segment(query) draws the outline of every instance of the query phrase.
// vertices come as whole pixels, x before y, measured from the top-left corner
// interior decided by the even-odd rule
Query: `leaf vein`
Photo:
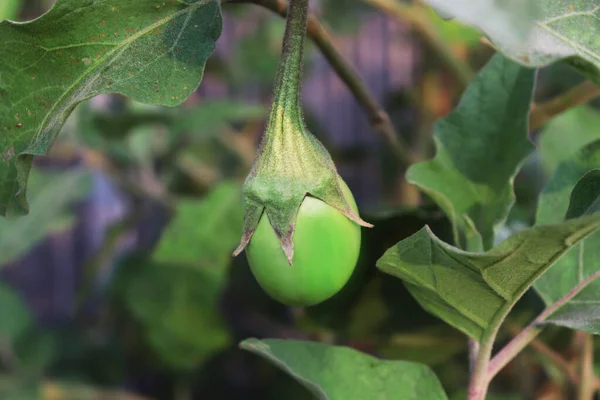
[[[600,11],[600,6],[598,6],[586,11],[576,11],[564,14],[551,18],[541,21],[541,23],[546,25],[551,23],[560,21],[568,18],[580,16],[590,16],[595,17],[597,20],[598,18],[595,14],[599,9]]]
[[[200,3],[190,4],[188,9],[181,10],[172,14],[165,18],[154,23],[123,41],[121,46],[117,46],[112,50],[106,53],[97,63],[86,70],[73,82],[57,100],[45,117],[40,126],[40,132],[42,131],[44,126],[46,126],[49,118],[60,104],[65,100],[66,96],[74,90],[78,84],[91,75],[93,78],[92,83],[96,80],[100,73],[100,71],[94,78],[93,73],[98,70],[98,66],[102,65],[102,61],[112,59],[114,63],[115,55],[118,57],[136,40],[157,28],[184,14],[200,7],[204,2],[198,2]],[[89,87],[89,83],[85,88]],[[80,92],[84,92],[82,89]]]

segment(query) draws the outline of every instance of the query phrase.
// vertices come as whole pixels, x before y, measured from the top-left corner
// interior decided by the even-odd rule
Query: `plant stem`
[[[588,333],[580,331],[576,333],[581,335],[581,344],[580,375],[580,382],[578,386],[578,400],[592,400],[594,397],[595,387],[595,375],[593,369],[593,343],[592,336]]]
[[[533,104],[530,118],[530,131],[534,131],[540,128],[551,119],[569,109],[588,102],[596,97],[600,96],[600,87],[590,81],[585,81],[580,84],[572,88],[558,96],[548,101],[541,104]]]
[[[561,307],[573,298],[593,281],[600,277],[600,270],[599,270],[575,286],[564,296],[546,309],[533,321],[516,336],[501,350],[495,355],[489,364],[488,368],[487,375],[490,380],[530,343],[534,340],[541,331],[540,325],[550,316]]]
[[[575,370],[563,356],[547,346],[545,343],[538,339],[533,339],[530,344],[532,349],[547,359],[567,377],[573,385],[578,385],[579,379]],[[518,335],[522,328],[512,323],[505,323],[505,326],[510,333],[514,336]]]
[[[478,342],[475,339],[469,338],[468,341],[469,366],[469,370],[471,374],[474,372],[480,347]]]
[[[362,0],[367,3],[394,17],[397,21],[409,23],[418,33],[428,47],[443,61],[455,78],[460,87],[460,91],[464,90],[475,75],[470,66],[462,60],[456,57],[444,38],[439,34],[431,23],[428,16],[424,12],[425,8],[417,4],[410,4],[389,0]]]
[[[488,390],[488,388],[491,378],[487,373],[492,353],[493,346],[497,332],[494,332],[483,338],[479,343],[479,347],[473,368],[472,369],[468,392],[468,400],[484,400]]]
[[[400,163],[404,168],[408,168],[413,162],[413,158],[403,140],[396,132],[389,116],[366,86],[355,69],[341,54],[334,44],[332,38],[314,15],[309,13],[307,23],[307,34],[315,44],[338,76],[349,89],[359,104],[365,111],[374,130],[381,134],[388,143]],[[259,5],[281,16],[286,18],[288,7],[284,0],[222,0],[223,3],[250,3]]]

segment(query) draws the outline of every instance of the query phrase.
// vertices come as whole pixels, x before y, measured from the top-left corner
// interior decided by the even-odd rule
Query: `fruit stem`
[[[356,100],[365,112],[374,131],[380,134],[388,143],[403,169],[408,168],[415,160],[403,138],[397,134],[389,116],[365,83],[360,77],[357,71],[340,52],[329,33],[319,21],[317,17],[309,13],[307,25],[307,36],[312,39],[318,49],[341,81],[345,84]],[[266,8],[286,19],[288,9],[287,0],[221,0],[222,3],[229,3],[236,4],[251,3]],[[403,190],[407,193],[408,197],[415,196],[416,190],[414,186],[406,184]]]
[[[286,117],[296,122],[302,122],[302,112],[300,104],[300,95],[304,46],[308,13],[308,0],[291,0],[288,10],[284,35],[282,53],[275,82],[273,103],[271,113],[271,118],[273,119],[277,110],[282,110]]]

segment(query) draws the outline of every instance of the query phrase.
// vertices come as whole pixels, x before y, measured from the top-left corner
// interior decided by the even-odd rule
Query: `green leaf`
[[[559,221],[567,216],[573,216],[588,208],[596,200],[592,198],[597,182],[598,174],[597,170],[600,166],[600,139],[586,146],[570,159],[560,164],[553,177],[541,193],[539,203],[536,223],[541,224]],[[551,305],[568,293],[572,288],[598,270],[600,259],[600,232],[596,232],[566,254],[535,283],[535,289],[547,305]],[[600,313],[597,306],[600,301],[600,281],[596,280],[590,284],[569,302],[552,315],[547,321],[560,325],[595,333],[600,333]]]
[[[570,202],[565,218],[568,219],[576,218],[581,216],[594,214],[600,210],[600,169],[594,169],[585,174],[579,181],[571,193]]]
[[[580,106],[565,112],[552,119],[544,128],[543,133],[539,141],[539,151],[544,169],[548,174],[552,175],[560,163],[571,158],[584,146],[593,141],[600,139],[600,113],[594,109],[588,106]]]
[[[407,172],[407,180],[416,185],[433,198],[449,217],[458,231],[455,235],[460,247],[475,251],[491,248],[494,241],[494,230],[506,217],[515,199],[511,183],[519,167],[533,147],[528,138],[528,118],[534,82],[535,71],[524,68],[497,54],[483,69],[467,89],[456,109],[450,114],[436,123],[434,128],[437,153],[434,159],[413,165]],[[466,235],[466,244],[461,241],[458,233]]]
[[[20,296],[9,286],[0,280],[0,314],[3,318],[0,318],[0,340],[8,341],[11,344],[27,331],[33,322],[31,314],[27,306]]]
[[[564,219],[568,210],[571,193],[583,175],[592,170],[600,167],[600,139],[587,145],[568,160],[561,163],[553,176],[540,195],[536,219],[537,224],[557,223]],[[586,246],[585,242],[568,253],[535,283],[535,288],[547,305],[552,304],[566,294],[581,280],[581,276],[589,275],[595,271],[595,262],[600,256],[600,251],[594,251],[594,246]],[[589,237],[590,244],[596,243],[600,238],[600,232]],[[600,291],[600,286],[593,284],[586,289],[591,291],[595,287]],[[586,257],[581,259],[581,255]]]
[[[600,83],[600,9],[596,0],[479,0],[466,3],[460,0],[427,0],[430,4],[448,11],[452,15],[476,26],[486,33],[497,48],[507,56],[529,67],[543,67],[560,60],[564,60],[597,83]],[[501,7],[503,12],[495,12],[484,4]]]
[[[225,181],[216,186],[203,200],[183,200],[178,203],[176,216],[170,223],[163,234],[153,256],[154,261],[188,266],[204,269],[223,278],[231,259],[231,254],[238,242],[242,231],[243,215],[243,209],[241,205],[241,187],[237,183]]]
[[[76,0],[58,0],[50,11],[36,20],[26,23],[0,22],[0,117],[1,142],[0,147],[0,215],[18,215],[27,213],[26,184],[33,156],[45,154],[67,118],[77,104],[94,96],[105,93],[120,93],[140,102],[173,106],[180,104],[197,88],[202,77],[206,60],[210,55],[221,32],[222,22],[219,2],[215,0],[157,2],[153,0],[84,2]]]
[[[456,18],[463,22],[477,27],[492,37],[502,37],[504,41],[515,46],[519,45],[530,35],[535,19],[539,12],[538,7],[538,1],[532,0],[471,0],[467,2],[463,0],[426,0],[439,14],[443,19]]]
[[[148,262],[139,266],[124,289],[125,302],[132,315],[145,327],[144,333],[149,344],[157,355],[167,364],[178,369],[189,369],[201,363],[213,354],[228,345],[230,339],[226,326],[218,312],[218,301],[223,285],[223,281],[204,270],[194,269],[173,265]]]
[[[240,344],[241,348],[252,352],[264,358],[293,377],[321,400],[361,400],[373,398],[386,399],[423,400],[448,399],[439,381],[432,371],[425,365],[410,362],[381,360],[346,347],[332,346],[320,343],[300,341],[271,339],[267,340],[247,339]]]
[[[475,339],[480,341],[487,333],[496,330],[512,307],[538,277],[551,267],[563,254],[600,227],[600,214],[551,225],[541,225],[516,233],[495,248],[484,253],[471,253],[460,250],[441,241],[426,227],[388,250],[377,263],[377,267],[384,272],[402,279],[411,293],[426,310]]]
[[[76,220],[67,212],[67,208],[72,202],[82,199],[88,192],[91,187],[91,175],[86,170],[57,173],[48,173],[33,169],[31,176],[30,188],[33,199],[29,215],[19,218],[0,219],[0,267],[21,257],[33,246],[60,225],[63,229],[68,227]]]

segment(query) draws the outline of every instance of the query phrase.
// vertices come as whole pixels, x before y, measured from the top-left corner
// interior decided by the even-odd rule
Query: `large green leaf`
[[[153,255],[153,260],[157,262],[171,263],[205,269],[220,276],[224,274],[231,259],[231,254],[237,243],[241,234],[243,219],[243,209],[240,205],[241,188],[239,184],[225,181],[221,183],[215,188],[202,200],[183,200],[178,203],[176,216],[167,227]]]
[[[129,283],[124,286],[126,301],[131,312],[145,327],[146,340],[163,361],[173,367],[187,369],[197,365],[229,343],[229,334],[218,312],[218,302],[225,280],[231,254],[239,239],[243,220],[243,211],[240,205],[241,188],[238,183],[226,181],[219,184],[203,200],[182,200],[178,203],[176,215],[166,229],[153,255],[152,261],[142,266],[132,274]]]
[[[96,95],[107,93],[121,93],[140,102],[173,106],[180,104],[196,89],[202,77],[206,60],[214,49],[222,27],[220,4],[215,0],[180,1],[158,2],[154,0],[123,1],[117,0],[86,2],[75,0],[58,0],[50,11],[36,20],[26,23],[0,22],[0,130],[2,134],[0,142],[0,215],[25,214],[28,210],[26,191],[27,179],[33,156],[45,154],[71,112],[77,104]]]
[[[167,364],[176,368],[188,369],[198,365],[216,352],[228,345],[230,339],[227,328],[218,311],[218,300],[223,284],[222,280],[206,271],[173,265],[148,262],[137,267],[123,288],[126,305],[131,313],[143,326],[147,342],[158,356]]]
[[[577,214],[576,209],[581,209],[585,207],[582,203],[589,199],[589,191],[587,196],[583,193],[576,193],[594,188],[588,186],[594,183],[594,174],[582,178],[583,175],[600,167],[600,139],[581,149],[575,156],[559,165],[553,177],[544,189],[540,196],[537,218],[537,224],[552,223]],[[552,304],[568,293],[572,288],[598,270],[600,261],[600,232],[596,232],[566,254],[535,283],[535,288],[547,305]],[[549,321],[554,323],[595,333],[600,333],[600,313],[597,306],[600,302],[600,281],[594,281],[584,289],[573,299],[555,313]],[[570,215],[567,215],[572,192],[573,194]],[[577,185],[581,178],[582,186]]]
[[[599,84],[600,82],[600,8],[596,0],[474,0],[467,2],[459,0],[426,0],[431,4],[442,9],[450,15],[463,20],[480,28],[505,55],[527,66],[534,67],[542,67],[563,59]],[[502,12],[490,12],[495,9]],[[517,29],[519,25],[523,29]]]
[[[74,218],[67,212],[67,208],[72,202],[82,199],[88,192],[91,187],[91,177],[89,172],[83,170],[58,173],[48,173],[33,169],[31,176],[30,187],[33,198],[29,215],[14,219],[0,219],[0,267],[23,256],[28,250],[52,231],[58,224],[62,229],[74,222]]]
[[[426,227],[388,250],[377,263],[378,268],[387,273],[403,279],[410,292],[425,309],[475,339],[481,340],[484,335],[496,329],[517,301],[541,274],[547,270],[566,252],[591,233],[600,228],[600,214],[551,225],[541,225],[516,233],[493,249],[484,253],[465,252],[447,244],[440,240]]]
[[[264,358],[293,377],[321,400],[353,400],[376,399],[429,400],[448,399],[439,381],[432,371],[425,365],[412,362],[381,360],[346,347],[332,346],[320,343],[300,341],[271,339],[267,340],[247,339],[240,344],[241,348],[252,352]]]
[[[417,185],[434,199],[446,213],[460,233],[466,235],[466,243],[460,243],[460,247],[475,250],[489,249],[494,241],[494,228],[504,220],[514,201],[512,182],[519,167],[533,148],[528,139],[528,118],[535,75],[533,70],[526,69],[500,55],[495,55],[469,86],[456,109],[445,118],[437,122],[434,129],[437,153],[434,159],[414,165],[407,172],[408,181]]]

